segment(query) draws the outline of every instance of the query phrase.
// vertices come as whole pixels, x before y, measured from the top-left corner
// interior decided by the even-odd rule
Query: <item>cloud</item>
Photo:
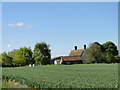
[[[28,28],[32,28],[34,26],[30,25],[28,26],[26,27]]]
[[[18,22],[15,24],[9,23],[8,26],[11,27],[17,27],[15,26],[19,27],[23,27],[24,25],[24,23],[22,22]],[[33,26],[34,25],[30,25],[30,24],[24,27],[31,29]]]
[[[19,22],[15,25],[18,26],[23,26],[25,24],[23,22]]]
[[[6,46],[9,48],[12,46],[9,44]]]
[[[12,27],[16,25],[9,23],[8,26]]]
[[[9,23],[8,26],[10,27],[19,26],[20,27],[24,25],[24,23],[23,22],[19,22],[15,24]]]

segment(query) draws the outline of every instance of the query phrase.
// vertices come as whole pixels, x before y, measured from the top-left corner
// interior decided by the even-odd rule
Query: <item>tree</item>
[[[116,63],[120,63],[120,56],[114,56],[115,60],[114,62]]]
[[[0,54],[0,68],[2,65],[2,54]]]
[[[44,63],[43,64],[44,58],[43,54],[40,53],[40,54],[35,57],[34,59],[36,63],[36,64],[43,65]]]
[[[40,64],[44,65],[49,64],[51,56],[50,49],[49,50],[49,45],[48,45],[44,42],[40,42],[42,43],[36,43],[35,47],[34,48],[33,58],[34,58],[36,63],[39,64]]]
[[[21,48],[20,49],[24,58],[26,62],[26,65],[31,64],[35,63],[34,62],[34,60],[32,58],[32,51],[30,47],[29,48],[25,47]]]
[[[10,58],[14,58],[14,57],[17,53],[19,49],[14,49],[13,51],[9,51],[8,54],[8,56],[12,57]]]
[[[15,56],[13,57],[13,61],[16,65],[17,66],[22,66],[26,65],[26,61],[24,56],[23,55],[22,50],[19,49],[15,51]]]
[[[12,58],[8,56],[6,52],[5,52],[1,54],[0,56],[0,60],[2,63],[3,68],[5,66],[12,66]]]
[[[104,61],[103,55],[104,57],[103,49],[102,45],[97,42],[95,42],[91,44],[90,45],[88,49],[87,48],[85,52],[87,56],[86,55],[86,60],[90,62],[88,63],[92,62],[96,63],[100,63]]]
[[[114,56],[118,55],[118,52],[117,47],[113,42],[109,41],[105,43],[101,46],[103,46],[106,53],[108,53],[108,52],[112,54]]]
[[[113,42],[109,41],[107,42],[102,45],[97,42],[92,43],[89,47],[85,52],[86,53],[85,56],[86,54],[85,60],[86,58],[86,61],[97,63],[115,63],[120,62],[120,57],[119,59],[117,47]]]
[[[111,63],[115,61],[115,59],[112,53],[107,52],[106,55],[106,63]]]
[[[24,47],[22,49],[22,47],[19,49],[14,49],[13,51],[9,52],[8,53],[9,56],[13,58],[13,63],[17,64],[15,65],[18,66],[22,66],[34,63],[34,60],[32,58],[32,50],[30,48]]]
[[[104,47],[104,51],[106,54],[105,59],[106,57],[106,61],[107,63],[111,63],[120,62],[117,60],[120,60],[116,57],[118,56],[118,52],[117,47],[113,42],[109,41],[105,43],[102,45]]]
[[[12,60],[13,58],[12,63],[16,65],[13,66],[18,66],[18,59],[16,62],[17,55],[19,51],[19,49],[14,49],[13,51],[9,51],[8,54],[8,56],[12,58]]]

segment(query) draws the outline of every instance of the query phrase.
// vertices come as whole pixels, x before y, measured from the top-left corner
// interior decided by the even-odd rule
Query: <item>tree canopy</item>
[[[86,51],[87,54],[85,55],[87,55],[86,60],[96,63],[118,63],[120,60],[119,55],[118,57],[118,52],[117,47],[113,42],[109,41],[101,45],[100,43],[96,42],[92,43]]]
[[[113,42],[109,41],[105,43],[101,46],[103,46],[106,53],[110,53],[114,56],[119,54],[118,53],[117,47]]]
[[[38,64],[45,65],[49,63],[51,58],[51,53],[50,52],[49,45],[48,45],[44,42],[40,42],[42,43],[36,43],[36,44],[34,48],[34,52],[33,50],[34,54],[33,52],[33,57],[36,63]]]
[[[88,61],[95,62],[95,63],[102,62],[101,59],[102,61],[103,57],[102,47],[103,49],[102,45],[97,42],[93,42],[95,43],[90,44],[89,48],[86,50],[87,56],[87,58],[86,58]]]
[[[22,47],[19,49],[15,49],[12,51],[8,52],[8,56],[9,56],[13,59],[12,62],[13,63],[17,66],[22,66],[34,63],[34,60],[32,58],[32,50],[30,48],[24,47],[22,49]]]
[[[5,52],[1,54],[0,57],[0,61],[2,64],[2,66],[12,66],[12,57],[8,56],[6,52]]]

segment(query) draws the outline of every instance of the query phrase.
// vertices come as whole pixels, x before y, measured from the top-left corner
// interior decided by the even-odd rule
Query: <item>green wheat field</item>
[[[118,86],[118,64],[80,64],[78,65],[51,65],[41,66],[27,67],[29,66],[22,67],[6,68],[2,68],[2,77],[4,80],[8,80],[13,81],[19,83],[22,88],[22,85],[26,85],[27,87],[36,88],[117,88]],[[2,87],[5,88],[11,88],[8,86],[10,86],[9,84],[3,81]]]

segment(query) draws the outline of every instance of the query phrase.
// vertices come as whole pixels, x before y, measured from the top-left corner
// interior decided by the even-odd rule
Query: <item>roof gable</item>
[[[76,61],[81,60],[80,57],[81,56],[66,56],[62,57],[62,60],[65,61]]]
[[[77,55],[81,56],[84,52],[86,50],[82,49],[77,49],[79,50],[72,50],[69,55],[70,56],[77,56]]]

